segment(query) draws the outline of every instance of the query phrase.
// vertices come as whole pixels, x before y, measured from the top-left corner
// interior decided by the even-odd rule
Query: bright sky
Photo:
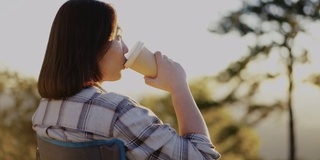
[[[190,80],[202,75],[212,75],[219,71],[228,65],[228,63],[239,58],[243,54],[245,47],[243,40],[232,37],[222,37],[211,34],[208,30],[211,24],[227,11],[239,7],[241,1],[227,0],[220,1],[204,0],[199,1],[183,0],[177,0],[173,1],[167,0],[156,1],[142,0],[135,0],[121,1],[113,0],[111,1],[104,1],[112,3],[117,11],[119,23],[123,29],[123,38],[129,48],[133,46],[135,42],[139,40],[145,43],[146,47],[153,52],[158,50],[167,55],[174,60],[180,63],[185,69]],[[47,43],[52,22],[57,11],[66,0],[4,0],[0,2],[0,68],[8,68],[11,70],[18,71],[25,75],[37,78],[39,73]],[[146,92],[163,93],[153,88],[149,87],[144,84],[143,76],[129,69],[123,72],[123,77],[120,81],[104,84],[105,88],[110,91],[114,91],[127,94],[133,98],[137,98]],[[297,103],[297,113],[303,114],[304,121],[299,121],[299,126],[310,126],[309,129],[316,123],[314,119],[319,112],[314,112],[316,108],[320,103],[309,103],[313,100],[318,99],[319,94],[309,94],[316,93],[314,88],[308,87],[300,89],[302,100]],[[301,45],[309,45],[314,53],[320,50],[319,44],[320,31],[316,34],[313,34],[315,42],[305,42]],[[276,155],[286,156],[283,150],[267,148],[268,146],[275,147],[272,142],[263,142],[264,152],[267,156],[269,151],[279,151]],[[286,147],[286,141],[282,138],[279,142]],[[281,82],[278,86],[270,86],[270,88],[276,88],[283,86]],[[286,136],[286,131],[281,130],[282,136]],[[319,26],[311,26],[318,30]],[[307,152],[311,150],[307,148],[303,151]],[[300,74],[304,74],[306,70],[300,72]],[[277,128],[284,128],[285,124]],[[312,153],[318,155],[317,151]],[[309,146],[305,142],[304,146]],[[271,133],[275,134],[276,130]]]

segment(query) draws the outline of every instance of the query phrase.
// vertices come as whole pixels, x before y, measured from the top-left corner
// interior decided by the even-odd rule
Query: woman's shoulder
[[[140,106],[140,104],[138,102],[131,98],[125,95],[115,92],[105,92],[107,93],[102,93],[98,96],[95,98],[93,103],[100,105],[105,106],[105,105],[118,107],[119,106],[129,106],[127,105],[134,106]]]

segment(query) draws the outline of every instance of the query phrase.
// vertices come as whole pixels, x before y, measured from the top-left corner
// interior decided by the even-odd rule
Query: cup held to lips
[[[127,60],[128,61],[124,64],[125,68],[129,68],[148,77],[156,77],[157,75],[157,67],[156,60],[154,54],[145,47],[144,48],[144,43],[140,41],[138,41],[132,48],[126,56]]]

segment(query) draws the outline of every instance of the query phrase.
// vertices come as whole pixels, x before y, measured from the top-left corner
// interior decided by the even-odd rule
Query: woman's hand
[[[165,55],[163,55],[159,52],[155,52],[155,56],[157,64],[158,70],[158,74],[156,78],[145,77],[145,82],[146,84],[156,88],[164,90],[169,92],[172,93],[178,90],[182,87],[188,87],[187,81],[186,74],[182,66],[178,63],[170,59]]]

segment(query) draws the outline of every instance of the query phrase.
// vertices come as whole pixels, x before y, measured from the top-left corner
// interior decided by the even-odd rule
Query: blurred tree
[[[299,34],[308,34],[307,25],[320,18],[320,5],[318,0],[243,0],[243,5],[238,10],[230,12],[210,29],[211,32],[222,34],[231,33],[237,33],[245,39],[249,39],[254,40],[248,46],[248,50],[249,54],[238,61],[229,65],[226,70],[222,71],[215,79],[222,84],[230,84],[227,86],[232,86],[229,93],[221,99],[220,103],[241,103],[247,107],[247,113],[243,119],[247,122],[254,125],[269,115],[272,111],[279,110],[288,109],[289,115],[289,135],[290,140],[289,159],[292,160],[296,159],[295,151],[294,118],[292,106],[292,98],[294,87],[294,81],[293,74],[295,64],[303,64],[308,62],[308,50],[305,48],[299,48],[296,44],[296,39]],[[287,93],[286,99],[277,99],[270,103],[262,103],[256,99],[262,88],[262,85],[271,81],[286,77],[287,81],[287,90],[283,94]],[[261,65],[267,65],[262,61],[271,59],[278,56],[282,63],[282,68],[279,67],[277,71],[272,71],[268,70],[263,73],[261,69],[256,73],[252,73],[253,68],[257,69]]]
[[[211,135],[211,139],[217,149],[222,155],[221,160],[247,160],[249,159],[260,160],[258,152],[259,146],[259,140],[257,136],[250,126],[241,122],[235,122],[225,109],[225,107],[221,106],[215,102],[213,100],[208,81],[209,79],[205,78],[201,78],[191,82],[190,85],[191,90],[197,104],[207,124],[209,131]],[[146,106],[155,112],[158,117],[163,120],[164,123],[168,123],[174,128],[178,131],[177,121],[175,116],[170,95],[166,95],[162,97],[156,96],[151,96],[143,98],[140,102],[142,105]]]
[[[38,95],[36,81],[31,78],[24,78],[15,73],[7,71],[0,71],[0,118],[1,116],[0,125],[0,159],[5,160],[28,160],[35,159],[36,142],[35,135],[34,131],[32,129],[31,118],[40,100],[40,96]]]
[[[308,82],[313,84],[319,87],[320,87],[320,73],[315,73],[313,74],[309,77],[306,79],[305,78],[305,82]]]

